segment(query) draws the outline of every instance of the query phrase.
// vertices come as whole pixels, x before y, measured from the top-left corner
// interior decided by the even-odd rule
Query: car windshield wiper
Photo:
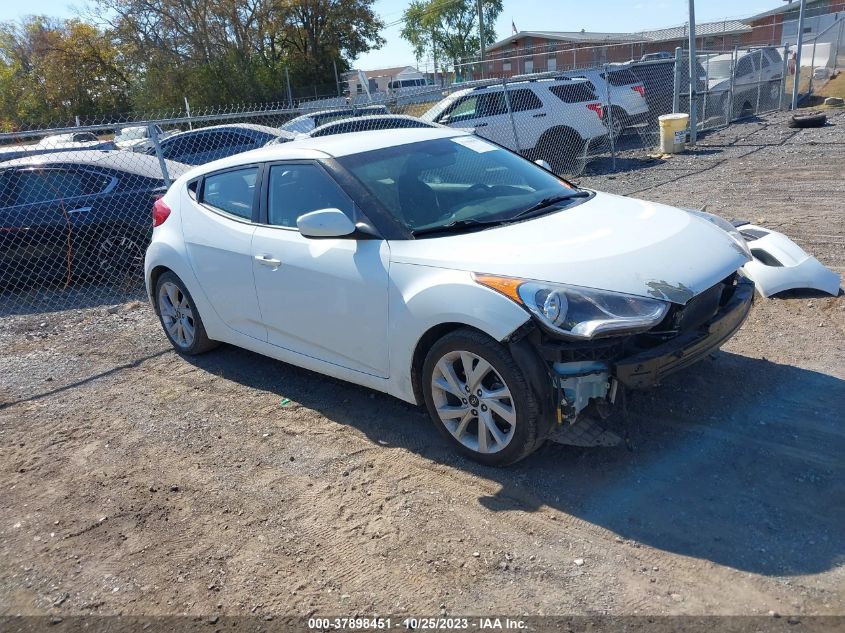
[[[479,229],[502,223],[502,220],[484,222],[472,219],[454,221],[447,224],[413,230],[411,232],[414,237],[442,233],[459,233],[469,229]]]
[[[585,191],[578,191],[568,194],[560,194],[544,198],[532,205],[520,211],[506,221],[512,221],[518,219],[526,218],[538,212],[553,206],[560,202],[576,198],[580,198],[589,197],[589,192]]]

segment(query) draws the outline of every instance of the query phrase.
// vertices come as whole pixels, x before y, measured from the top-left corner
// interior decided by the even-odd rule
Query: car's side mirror
[[[537,165],[548,171],[552,171],[550,164],[545,160],[543,159],[538,159],[534,161]]]
[[[327,208],[325,209],[317,210],[301,215],[297,220],[297,226],[300,232],[304,237],[315,238],[327,238],[347,236],[355,232],[356,228],[353,222],[340,210],[336,208]]]

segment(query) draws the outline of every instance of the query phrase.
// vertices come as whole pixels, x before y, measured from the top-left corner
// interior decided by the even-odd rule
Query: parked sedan
[[[150,126],[143,125],[141,126],[129,126],[117,130],[114,139],[115,146],[119,149],[137,152],[145,152],[154,146],[150,130]],[[181,131],[177,129],[165,131],[158,124],[153,126],[160,140],[162,140]]]
[[[383,105],[370,105],[366,106],[353,106],[341,108],[335,108],[307,113],[290,120],[281,126],[281,130],[293,133],[309,133],[315,128],[334,121],[360,116],[369,116],[379,114],[389,114],[387,107]]]
[[[264,146],[269,142],[286,142],[292,139],[295,135],[267,126],[245,123],[212,126],[179,133],[167,138],[160,143],[164,158],[191,165],[198,165]],[[146,153],[154,154],[156,149],[152,146]]]
[[[369,131],[392,129],[423,128],[440,127],[430,122],[424,121],[416,117],[405,115],[390,114],[388,115],[374,115],[348,118],[324,124],[311,131],[306,135],[313,138],[335,134]]]
[[[0,286],[31,286],[37,282],[62,280],[69,282],[85,277],[111,278],[132,270],[139,275],[144,251],[150,236],[149,208],[154,196],[163,194],[163,183],[159,163],[155,157],[119,151],[76,151],[46,154],[13,160],[0,164]],[[167,168],[174,179],[189,167],[168,161]]]
[[[584,411],[610,409],[623,387],[646,388],[714,351],[739,328],[750,308],[754,287],[736,271],[750,259],[747,244],[731,225],[715,216],[579,188],[496,144],[455,129],[391,130],[308,138],[243,154],[197,168],[180,178],[153,207],[153,236],[144,261],[148,293],[168,339],[180,354],[198,354],[223,341],[425,406],[438,428],[457,449],[486,464],[509,464],[529,455],[561,424],[576,424]]]

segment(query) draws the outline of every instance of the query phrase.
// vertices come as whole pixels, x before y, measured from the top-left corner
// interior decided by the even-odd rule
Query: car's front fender
[[[530,319],[528,312],[507,297],[475,282],[470,272],[410,264],[392,263],[390,269],[389,308],[389,338],[390,372],[393,395],[410,402],[420,404],[413,388],[412,371],[415,351],[426,333],[445,324],[459,324],[480,330],[498,341],[502,341]]]

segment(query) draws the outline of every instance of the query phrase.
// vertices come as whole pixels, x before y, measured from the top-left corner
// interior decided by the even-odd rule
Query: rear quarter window
[[[516,89],[518,90],[509,91],[509,95],[512,111],[517,112],[543,108],[542,102],[533,91],[526,89]]]
[[[257,166],[235,170],[205,176],[202,193],[202,202],[213,208],[244,219],[251,219],[252,215],[256,180],[258,171]]]
[[[576,83],[563,83],[549,87],[549,91],[565,103],[577,103],[595,101],[597,98],[594,92],[587,83],[581,82]]]
[[[613,86],[626,86],[641,83],[635,74],[630,70],[626,69],[624,70],[619,70],[609,71],[606,76],[606,79],[609,84]]]

